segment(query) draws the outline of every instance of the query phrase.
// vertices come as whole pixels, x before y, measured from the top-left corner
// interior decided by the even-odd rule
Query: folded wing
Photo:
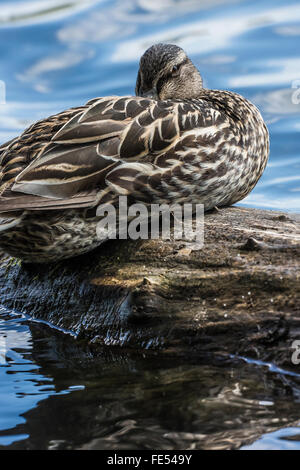
[[[196,109],[193,102],[187,103],[168,101],[157,101],[136,97],[108,97],[93,100],[77,113],[73,112],[70,118],[66,121],[66,112],[62,113],[62,125],[55,127],[55,116],[53,121],[52,135],[33,160],[27,164],[25,168],[17,174],[0,198],[0,212],[24,209],[39,209],[91,206],[96,199],[97,192],[109,185],[112,191],[129,194],[130,188],[134,189],[134,179],[138,177],[140,186],[141,182],[140,174],[157,175],[154,179],[159,180],[159,172],[173,165],[172,149],[177,149],[176,159],[180,158],[180,151],[184,149],[183,140],[191,129],[212,126],[211,118],[207,118]],[[14,149],[9,146],[5,158],[14,158]],[[44,128],[41,123],[41,131],[35,135],[40,140]],[[34,146],[34,129],[31,127],[33,142],[27,152]],[[122,177],[126,188],[122,188]],[[159,166],[154,164],[159,161]],[[49,125],[47,131],[49,136]]]

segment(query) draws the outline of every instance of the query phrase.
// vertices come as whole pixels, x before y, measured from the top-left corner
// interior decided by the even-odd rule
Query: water
[[[17,135],[34,121],[72,106],[79,105],[95,96],[133,94],[139,55],[154,42],[173,42],[185,48],[202,73],[205,87],[231,89],[244,95],[259,107],[269,127],[271,139],[270,161],[264,174],[254,190],[240,205],[299,212],[300,170],[299,132],[300,128],[300,3],[294,1],[162,0],[70,0],[18,1],[0,1],[0,143]],[[33,325],[2,310],[0,318],[0,444],[3,448],[163,448],[255,448],[300,449],[299,379],[264,365],[241,360],[218,365],[176,363],[156,357],[131,357],[107,351],[97,362],[87,357],[83,363],[72,359],[76,353],[76,344],[71,337],[67,340],[42,325]]]
[[[105,350],[100,358],[85,357],[79,356],[75,340],[70,336],[62,338],[61,334],[51,334],[37,323],[31,323],[2,309],[0,316],[0,449],[165,449],[208,449],[247,448],[252,440],[251,448],[299,448],[300,426],[299,406],[300,394],[300,375],[291,377],[287,370],[270,371],[269,365],[241,360],[222,364],[209,364],[195,360],[189,362],[152,356],[131,356]]]

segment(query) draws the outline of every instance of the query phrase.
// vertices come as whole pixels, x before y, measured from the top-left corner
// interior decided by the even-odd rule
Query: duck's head
[[[200,73],[186,54],[180,47],[170,44],[156,44],[147,49],[140,59],[140,66],[137,78],[136,87],[135,91],[137,96],[147,97],[159,100],[174,99],[188,99],[197,98],[202,87],[202,79]]]

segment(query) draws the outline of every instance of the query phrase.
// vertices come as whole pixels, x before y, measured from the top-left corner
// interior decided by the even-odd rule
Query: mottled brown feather
[[[122,194],[131,190],[136,197],[134,175],[140,189],[140,177],[145,172],[149,187],[154,190],[154,199],[158,198],[156,187],[160,186],[161,196],[167,198],[167,187],[178,189],[179,184],[183,184],[188,167],[177,167],[176,178],[171,180],[166,170],[174,165],[173,161],[182,162],[197,160],[193,168],[201,187],[201,161],[221,162],[221,167],[217,170],[203,168],[202,181],[205,187],[207,179],[226,174],[226,166],[223,162],[229,135],[237,147],[241,144],[234,137],[245,131],[255,134],[255,125],[262,125],[260,116],[255,107],[234,93],[204,90],[197,100],[176,100],[163,102],[137,97],[108,97],[93,100],[83,107],[69,110],[37,123],[24,132],[21,137],[14,140],[4,147],[2,154],[2,191],[10,189],[13,194],[17,191],[45,198],[73,198],[72,203],[76,207],[75,197],[77,193],[88,188],[92,191],[96,188],[103,188],[107,183]],[[3,195],[0,211],[9,210],[10,200],[14,207],[22,208],[22,198],[12,199]],[[132,169],[127,162],[138,162],[153,163],[151,173],[148,166]],[[202,150],[210,147],[214,150],[210,154]],[[29,204],[23,196],[24,210]],[[129,185],[128,178],[128,170],[132,176]],[[119,167],[111,173],[111,167]],[[49,202],[45,200],[45,207],[49,207]],[[156,183],[161,177],[161,185]],[[152,196],[149,191],[149,203]],[[229,157],[234,158],[234,151]],[[40,208],[44,207],[41,199]],[[5,196],[8,202],[3,203]],[[212,128],[213,132],[205,131]]]

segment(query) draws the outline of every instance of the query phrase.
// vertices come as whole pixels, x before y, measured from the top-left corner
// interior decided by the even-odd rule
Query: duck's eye
[[[172,70],[172,74],[176,75],[177,74],[179,70],[179,66],[175,65],[176,66],[173,66]]]

